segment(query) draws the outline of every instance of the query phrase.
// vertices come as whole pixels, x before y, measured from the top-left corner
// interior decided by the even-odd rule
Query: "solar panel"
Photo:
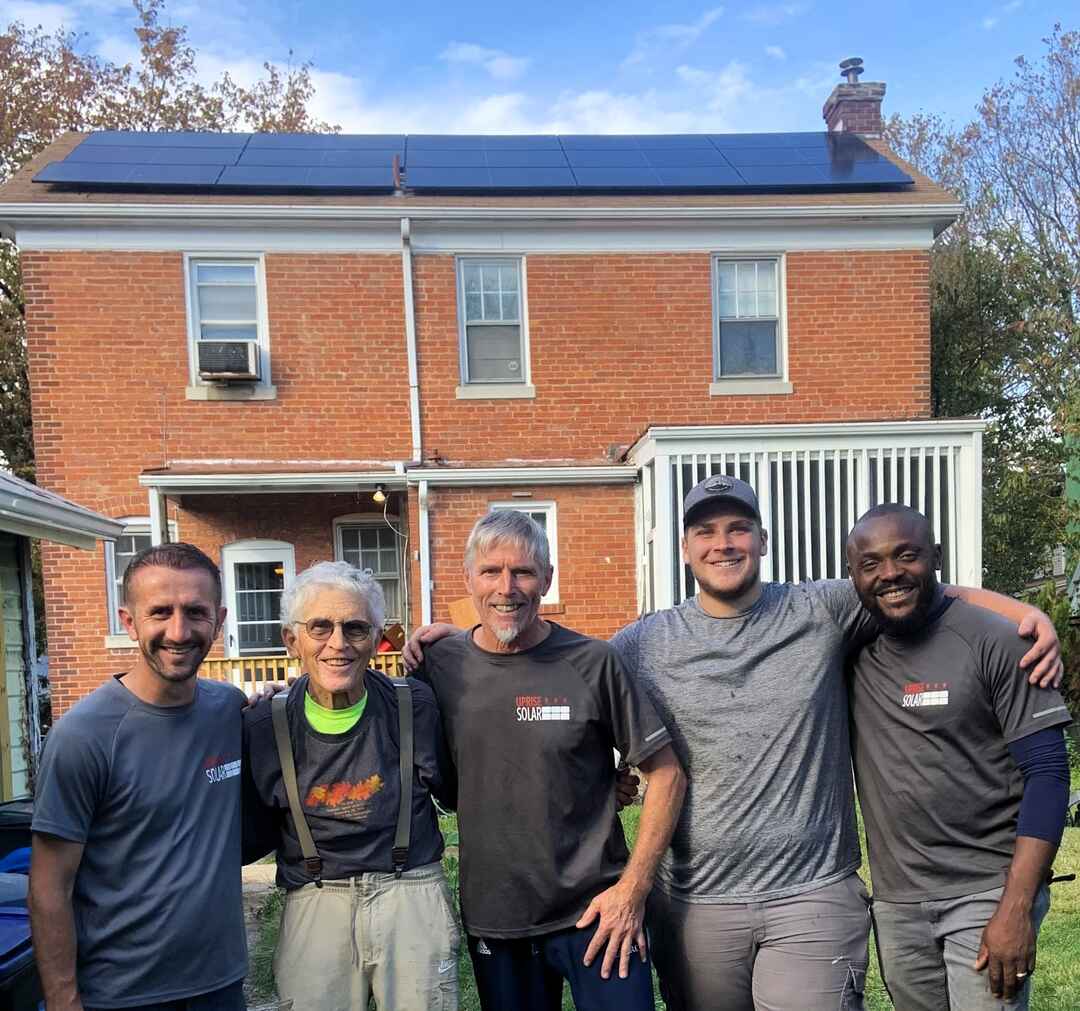
[[[714,166],[729,167],[729,161],[726,157],[712,147],[694,148],[644,149],[642,153],[647,163],[655,167],[681,167]]]
[[[367,167],[390,166],[396,151],[391,149],[349,149],[341,150],[306,148],[300,149],[248,148],[239,159],[238,165],[287,167],[291,166],[306,167]]]
[[[104,131],[92,134],[83,141],[82,145],[101,146],[122,146],[220,148],[243,147],[253,135],[244,133],[108,131]]]
[[[737,171],[729,167],[715,166],[705,167],[661,167],[656,169],[656,174],[662,186],[677,189],[704,189],[745,188],[745,183]]]
[[[173,164],[200,165],[222,165],[235,162],[243,151],[242,147],[229,148],[159,147],[124,145],[80,145],[67,157],[66,162],[77,163],[166,165]]]
[[[109,187],[225,187],[236,190],[284,190],[393,191],[393,161],[397,155],[404,170],[404,184],[416,192],[597,192],[623,192],[862,189],[911,185],[911,178],[855,134],[805,133],[722,135],[413,135],[256,134],[238,133],[105,131],[88,136],[63,161],[50,163],[35,178],[36,182]]]
[[[51,162],[34,177],[34,181],[56,183],[75,183],[87,185],[172,186],[204,186],[213,185],[222,171],[222,166],[182,165],[151,165],[78,163],[64,162]]]
[[[382,167],[327,167],[265,166],[249,165],[226,167],[217,182],[219,186],[265,187],[307,189],[336,189],[393,190],[392,168],[389,163]]]
[[[613,167],[600,168],[574,167],[574,174],[581,187],[591,189],[630,189],[634,190],[655,189],[661,186],[659,178],[653,170],[647,166],[637,167]]]
[[[327,134],[283,134],[261,133],[250,135],[248,149],[303,150],[377,150],[390,149],[400,152],[404,151],[406,135],[349,135]]]

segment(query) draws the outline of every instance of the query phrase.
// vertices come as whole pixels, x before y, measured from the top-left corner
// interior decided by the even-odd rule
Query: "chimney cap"
[[[839,65],[842,77],[844,77],[849,84],[858,84],[860,75],[864,72],[863,59],[856,57],[843,60]]]

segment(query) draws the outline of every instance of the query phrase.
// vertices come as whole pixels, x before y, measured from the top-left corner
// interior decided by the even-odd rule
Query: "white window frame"
[[[520,499],[516,500],[489,502],[489,512],[504,510],[514,510],[527,513],[542,512],[546,515],[546,531],[549,544],[550,560],[553,571],[553,578],[548,591],[541,599],[541,605],[560,605],[558,554],[558,538],[557,505],[555,501],[538,501]]]
[[[791,394],[793,390],[788,371],[788,351],[786,255],[781,252],[714,251],[710,258],[710,280],[712,299],[712,377],[709,390],[711,395]],[[777,372],[769,375],[744,374],[727,376],[720,375],[720,334],[721,324],[718,282],[718,263],[773,261],[776,265],[777,291]]]
[[[457,302],[460,383],[456,392],[458,399],[488,399],[535,398],[535,388],[532,384],[528,310],[527,260],[525,255],[501,251],[485,254],[455,255],[455,275]],[[468,372],[466,302],[464,286],[464,264],[512,264],[517,267],[519,278],[519,302],[522,375],[520,380],[512,381],[506,380],[494,381],[469,379]]]
[[[384,518],[382,514],[358,513],[338,517],[333,520],[333,533],[335,560],[344,561],[344,551],[342,533],[345,528],[366,527],[381,527],[390,524],[396,532],[398,567],[398,600],[402,610],[406,608],[407,595],[405,586],[407,565],[404,556],[404,542],[400,525],[400,517],[390,513]],[[388,624],[395,622],[405,625],[405,615],[393,615],[387,610],[386,619]]]
[[[116,561],[115,557],[116,541],[104,541],[104,550],[107,608],[107,633],[105,639],[105,648],[134,648],[138,645],[130,639],[120,620],[118,612],[120,605],[116,584]],[[144,516],[126,516],[115,519],[124,526],[123,535],[152,535],[151,518]],[[178,537],[176,522],[169,520],[169,541],[176,541]]]
[[[221,571],[223,587],[223,602],[228,610],[222,635],[226,658],[240,658],[238,627],[238,608],[236,604],[232,567],[236,562],[251,563],[283,561],[283,591],[289,589],[295,579],[295,546],[289,542],[265,539],[247,539],[224,545],[221,550]],[[266,655],[284,655],[287,649],[282,645]]]
[[[189,369],[189,383],[186,389],[187,400],[243,400],[276,398],[276,390],[272,382],[270,345],[266,289],[265,258],[261,252],[212,253],[186,252],[183,256],[184,281]],[[250,265],[255,267],[256,308],[257,312],[256,333],[260,380],[250,384],[215,384],[201,379],[199,375],[197,347],[200,331],[196,292],[196,267],[202,265],[216,265],[225,266]]]

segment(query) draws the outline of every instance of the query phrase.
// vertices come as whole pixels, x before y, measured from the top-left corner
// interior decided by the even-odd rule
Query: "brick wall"
[[[708,396],[713,367],[710,262],[707,254],[531,255],[527,260],[529,331],[535,400],[460,401],[454,259],[424,254],[416,259],[417,315],[425,452],[461,464],[607,462],[652,425],[738,424],[906,419],[929,417],[928,256],[919,252],[811,252],[786,257],[790,396]],[[31,252],[23,255],[39,481],[45,486],[108,516],[147,515],[139,472],[179,461],[284,461],[405,460],[411,446],[400,260],[396,255],[269,255],[265,256],[274,401],[217,403],[185,400],[188,375],[183,260],[179,253]],[[535,497],[558,501],[564,613],[553,617],[590,633],[606,635],[634,615],[633,508],[630,488],[533,488]],[[47,545],[44,558],[54,699],[58,713],[132,655],[107,653],[103,555]],[[221,544],[240,538],[271,537],[296,543],[298,569],[330,553],[331,512],[345,505],[329,496],[189,498],[170,507],[182,533],[219,558]],[[447,602],[463,594],[459,555],[470,526],[492,500],[509,497],[509,489],[439,490],[431,494],[436,617],[445,617]],[[418,569],[413,559],[413,607],[419,617]],[[417,545],[416,508],[410,509],[411,544]]]

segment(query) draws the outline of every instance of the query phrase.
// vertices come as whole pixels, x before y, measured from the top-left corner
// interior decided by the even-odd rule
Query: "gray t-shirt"
[[[612,643],[659,711],[689,778],[686,800],[671,845],[658,870],[657,883],[672,896],[687,902],[732,903],[767,900],[799,894],[841,879],[859,866],[860,854],[854,808],[844,664],[846,652],[873,625],[848,580],[796,584],[766,583],[756,605],[738,618],[713,618],[693,598],[671,609],[647,615],[617,633]]]
[[[124,686],[116,676],[75,705],[49,732],[38,776],[32,829],[85,845],[74,885],[73,903],[77,942],[77,982],[85,1006],[120,1008],[177,1000],[227,986],[247,974],[247,958],[241,895],[240,785],[242,693],[230,685],[199,679],[193,703],[176,708],[144,704]]]
[[[1031,645],[1017,636],[1015,625],[985,610],[954,599],[922,635],[902,639],[883,634],[855,659],[852,684],[853,750],[860,801],[864,815],[875,895],[885,901],[902,902],[950,898],[1001,886],[1012,858],[1023,783],[1007,745],[1035,732],[1071,722],[1059,692],[1031,686],[1017,664]]]

